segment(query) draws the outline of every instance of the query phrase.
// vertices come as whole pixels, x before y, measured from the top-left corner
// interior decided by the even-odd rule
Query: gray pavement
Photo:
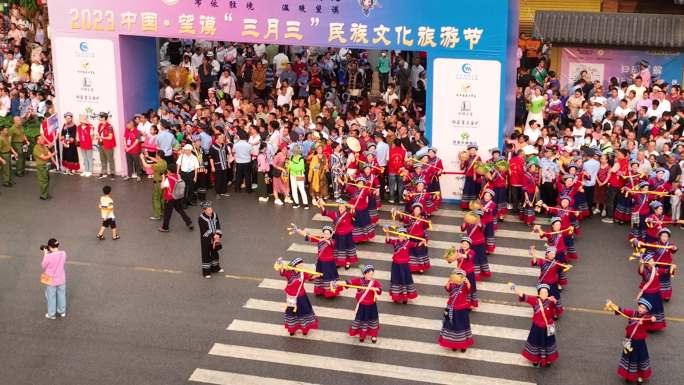
[[[460,375],[484,376],[496,384],[506,380],[537,384],[621,384],[616,374],[625,320],[598,312],[608,297],[619,304],[633,303],[638,287],[635,262],[627,262],[626,227],[602,224],[596,219],[583,222],[583,232],[578,242],[580,259],[570,273],[570,284],[562,295],[567,311],[559,322],[558,341],[561,358],[550,368],[542,370],[526,366],[496,363],[435,354],[388,350],[382,346],[383,339],[397,339],[403,349],[434,345],[439,331],[406,324],[383,324],[383,317],[408,316],[425,323],[442,320],[440,307],[379,303],[382,324],[379,344],[375,348],[350,343],[351,338],[337,342],[290,339],[283,330],[278,333],[225,330],[243,321],[282,325],[282,291],[258,287],[262,279],[281,280],[271,267],[276,256],[291,257],[287,250],[292,244],[304,244],[301,238],[287,236],[284,228],[291,222],[317,229],[322,223],[312,219],[316,212],[258,203],[255,195],[237,194],[226,200],[214,201],[226,234],[221,261],[229,278],[219,276],[207,281],[200,274],[199,233],[187,231],[175,213],[169,234],[158,233],[159,222],[149,221],[151,192],[150,182],[101,181],[70,176],[53,176],[52,201],[39,201],[35,174],[31,173],[12,188],[0,188],[0,357],[0,385],[187,384],[197,368],[260,377],[263,385],[274,379],[333,385],[438,383],[440,373],[453,374],[455,380]],[[666,331],[649,336],[648,344],[654,371],[653,384],[680,384],[682,375],[680,346],[684,341],[684,295],[679,277],[674,277],[674,298],[665,308],[672,318]],[[67,267],[69,306],[67,319],[46,321],[43,289],[39,282],[41,254],[37,247],[53,236],[60,239],[72,262]],[[95,237],[100,221],[97,201],[103,184],[112,184],[121,239],[98,241]],[[529,318],[477,311],[470,321],[505,333],[513,329],[528,330]],[[477,348],[503,354],[518,354],[524,342],[505,335],[475,336]],[[311,363],[324,362],[324,367],[294,366],[296,355],[291,355],[291,361],[266,362],[266,355],[247,359],[247,351],[254,348],[311,355]],[[325,300],[310,296],[315,308],[353,312],[354,301],[347,297]],[[349,325],[349,319],[320,318],[321,331],[345,333]],[[491,282],[534,285],[535,277],[499,273],[493,276]],[[372,362],[375,375],[361,375],[345,371],[349,363],[338,359]],[[529,267],[529,259],[507,255],[493,255],[489,262],[516,267]],[[480,292],[484,302],[496,302],[516,306],[513,294]],[[529,246],[530,240],[498,237],[497,245],[521,249]],[[388,365],[413,368],[418,378],[395,378],[400,372],[389,374]],[[419,284],[420,296],[444,297],[439,286]],[[208,353],[216,343],[233,347],[233,358]],[[390,253],[389,248],[376,242],[359,247],[361,255],[365,252]],[[424,276],[446,279],[449,269],[436,266]],[[432,232],[431,239],[446,241],[458,239],[453,233]],[[501,230],[528,231],[521,223],[504,223]],[[435,223],[460,225],[460,219],[438,216]],[[253,305],[259,301],[278,304],[268,312]],[[378,270],[389,271],[390,262],[372,260]],[[675,242],[684,246],[681,231],[675,230]],[[444,250],[431,249],[431,257],[439,258]],[[200,209],[194,207],[188,212],[195,221]],[[311,264],[316,255],[300,253]],[[235,377],[243,385],[247,377]]]

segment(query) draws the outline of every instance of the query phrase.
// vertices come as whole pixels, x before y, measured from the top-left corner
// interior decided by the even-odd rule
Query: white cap
[[[185,150],[191,150],[193,149],[192,145],[188,144],[185,144],[182,149]]]

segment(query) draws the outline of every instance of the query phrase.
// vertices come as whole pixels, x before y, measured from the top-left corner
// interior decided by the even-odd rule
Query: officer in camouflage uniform
[[[49,179],[48,166],[52,157],[56,154],[50,150],[44,136],[40,135],[38,138],[33,150],[33,157],[35,161],[36,168],[41,200],[47,200],[51,198],[48,193],[49,187]]]

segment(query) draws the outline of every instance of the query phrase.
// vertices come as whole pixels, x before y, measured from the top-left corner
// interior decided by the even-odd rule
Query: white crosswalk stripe
[[[438,343],[413,340],[409,337],[419,330],[433,332],[436,340],[443,321],[443,312],[448,296],[442,289],[442,295],[423,295],[426,287],[444,287],[449,270],[453,265],[440,258],[444,251],[456,245],[461,236],[460,226],[449,224],[434,224],[430,234],[447,234],[450,241],[429,240],[431,266],[435,268],[426,274],[414,274],[413,278],[420,296],[406,305],[394,305],[387,291],[391,273],[386,270],[375,270],[375,278],[384,281],[385,290],[381,296],[376,297],[380,309],[380,324],[391,327],[382,332],[377,344],[359,343],[357,338],[350,337],[346,329],[331,329],[331,320],[351,322],[354,318],[354,301],[357,290],[344,290],[340,294],[344,301],[329,301],[321,297],[316,299],[312,308],[320,319],[320,327],[305,336],[296,335],[292,338],[280,322],[272,322],[273,317],[263,318],[268,314],[285,312],[285,302],[249,297],[242,307],[252,318],[230,320],[225,331],[230,334],[273,338],[310,340],[327,346],[341,356],[281,350],[280,342],[274,349],[256,347],[245,344],[214,343],[209,352],[211,356],[251,361],[266,369],[254,372],[251,365],[230,372],[199,367],[191,375],[188,381],[218,385],[315,385],[320,377],[306,377],[315,383],[301,381],[292,375],[278,376],[278,370],[270,370],[270,365],[284,365],[288,367],[327,371],[325,384],[335,384],[334,374],[352,373],[359,384],[364,376],[373,376],[385,382],[395,379],[437,384],[500,385],[532,385],[535,375],[520,377],[520,372],[483,371],[487,374],[497,373],[492,377],[461,373],[458,364],[454,365],[454,372],[357,360],[338,347],[345,346],[376,350],[384,354],[416,354],[435,359],[464,360],[485,365],[507,365],[520,368],[532,367],[527,361],[507,344],[505,349],[496,348],[504,341],[522,346],[528,335],[528,330],[508,327],[502,321],[508,317],[519,326],[521,317],[529,320],[532,314],[530,306],[497,303],[500,297],[491,298],[494,293],[510,295],[510,302],[516,300],[508,284],[488,281],[477,282],[480,302],[474,313],[475,323],[471,323],[471,330],[477,343],[464,353],[440,347]],[[489,259],[492,273],[512,275],[511,280],[528,284],[535,282],[539,274],[538,268],[529,266],[529,253],[527,248],[505,247],[497,246],[496,251]],[[508,215],[497,231],[497,238],[519,239],[518,245],[535,244],[541,249],[538,235],[523,229],[516,217]],[[364,262],[379,261],[391,263],[392,258],[391,247],[384,249],[374,245],[385,244],[383,232],[378,228],[376,237],[366,244],[357,245],[358,258]],[[294,237],[283,256],[288,259],[298,255],[306,255],[308,261],[313,261],[317,252],[316,244],[304,242],[301,237]],[[285,280],[276,277],[262,279],[257,288],[281,294],[286,284]],[[441,218],[463,218],[464,211],[441,208],[432,218]],[[339,269],[340,279],[362,276],[358,268]],[[315,212],[312,221],[329,222],[327,218]],[[413,307],[412,316],[401,315],[403,306]],[[523,292],[534,293],[535,287],[517,285]],[[313,291],[313,283],[307,282],[303,285],[310,296]],[[500,259],[496,256],[522,257],[526,260]],[[379,225],[400,223],[381,218]],[[320,230],[309,228],[304,229],[311,234],[320,234]],[[380,211],[389,212],[392,206],[383,206]],[[548,223],[548,219],[538,219],[536,223]],[[492,325],[491,316],[496,316],[498,321]],[[438,370],[452,366],[437,366]],[[314,269],[309,263],[305,268]]]
[[[539,273],[539,269],[528,267],[522,267],[489,263],[490,270],[494,273],[499,273],[515,275],[538,277]],[[392,261],[392,254],[390,253],[367,251],[358,251],[357,256],[362,260]],[[306,253],[317,254],[317,247],[312,244],[295,244],[297,243],[291,245],[288,249],[289,252],[298,253]],[[430,258],[430,262],[432,266],[441,267],[454,268],[455,264],[449,264],[445,259]]]
[[[380,338],[377,344],[367,344],[362,346],[382,349],[406,352],[459,358],[503,364],[522,366],[530,366],[520,354],[473,348],[469,349],[464,353],[444,349],[434,342],[429,343],[409,340],[388,338]],[[246,332],[265,335],[286,336],[287,332],[281,324],[235,320],[228,326],[227,330],[232,331]],[[317,341],[351,345],[359,345],[357,339],[350,337],[348,333],[322,330],[315,330],[306,336],[296,337]]]
[[[494,383],[498,385],[533,385],[533,383],[481,376],[395,365],[338,358],[331,361],[331,357],[243,346],[215,343],[209,352],[211,355],[279,364],[283,364],[334,371],[406,380],[405,379],[417,378],[422,382],[449,385],[460,383],[471,385],[490,385]]]
[[[448,209],[440,208],[435,216],[436,217],[463,218],[467,211],[454,209]],[[404,211],[404,206],[390,205],[383,204],[380,209],[380,211],[389,213],[393,209]],[[517,216],[511,215],[505,215],[504,218],[504,223],[508,222],[513,223],[523,223]],[[549,218],[537,218],[534,223],[543,224],[549,224]]]
[[[497,246],[494,255],[500,255],[520,257],[527,258],[531,258],[528,249],[504,247]],[[456,245],[460,237],[455,237],[455,240],[452,242],[432,240],[427,241],[430,248],[446,250]],[[377,234],[375,238],[371,239],[369,243],[385,244],[384,235]],[[308,228],[303,229],[309,233],[315,235],[320,235],[320,229]]]
[[[482,313],[498,314],[508,316],[528,318],[532,315],[531,309],[526,306],[515,306],[489,303],[480,301],[479,306],[475,312]],[[447,296],[442,297],[436,296],[421,295],[416,299],[411,301],[411,305],[423,306],[439,308],[444,308],[447,300]],[[259,284],[259,288],[278,290],[283,290],[285,286],[285,280],[265,279]],[[355,298],[356,290],[345,290],[341,292],[341,296],[349,298]],[[380,302],[392,302],[391,298],[385,294],[375,298]],[[313,283],[305,283],[305,288],[309,293],[313,292]]]
[[[382,313],[380,316],[382,324],[396,326],[437,331],[441,329],[442,323],[441,319],[430,319]],[[527,338],[528,330],[518,329],[503,327],[471,324],[472,333],[475,335],[523,341]],[[342,319],[353,320],[355,316],[353,309],[343,309],[321,306],[316,306],[314,310],[317,316],[325,318]],[[283,312],[285,308],[285,303],[281,302],[255,299],[250,299],[242,306],[247,309],[274,312]],[[437,316],[441,315],[441,312],[436,312]]]
[[[308,383],[297,381],[284,380],[273,378],[241,374],[237,373],[203,369],[198,368],[194,371],[189,380],[190,381],[208,384],[221,385],[304,385],[320,385],[318,384]]]
[[[521,231],[500,229],[496,231],[496,237],[534,240],[539,241],[539,237],[538,234],[527,231]],[[462,232],[459,225],[433,224],[433,227],[431,231],[444,232],[452,234],[461,234]],[[386,219],[380,219],[377,225],[397,225],[399,222]],[[316,221],[327,222],[331,222],[331,219],[320,214],[316,214],[313,219]]]

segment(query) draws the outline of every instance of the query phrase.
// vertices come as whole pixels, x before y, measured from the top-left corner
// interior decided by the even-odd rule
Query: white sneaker
[[[600,212],[601,211],[597,208],[596,207],[593,211],[593,214],[599,214]]]
[[[263,198],[263,202],[268,202],[270,197],[268,196],[264,197]]]
[[[104,179],[108,178],[108,175],[106,174],[102,174],[102,175],[97,178],[100,179]]]
[[[263,197],[259,197],[258,200],[260,202],[265,202],[269,199]]]
[[[283,201],[279,200],[281,199],[276,199],[274,202],[275,206],[276,205],[282,206],[284,204]]]
[[[254,183],[252,185],[252,189],[257,189],[258,187],[258,185]]]
[[[601,213],[601,216],[605,218],[607,215],[606,211],[604,209]]]
[[[50,316],[47,312],[45,315],[45,318],[52,320],[55,320],[56,318],[56,316],[54,315]]]
[[[137,173],[133,173],[131,177],[132,178],[138,178],[138,177]]]
[[[284,202],[289,204],[293,203],[293,201],[289,196],[285,198],[284,201]]]
[[[604,223],[614,223],[614,220],[610,218],[603,218],[601,221]]]

